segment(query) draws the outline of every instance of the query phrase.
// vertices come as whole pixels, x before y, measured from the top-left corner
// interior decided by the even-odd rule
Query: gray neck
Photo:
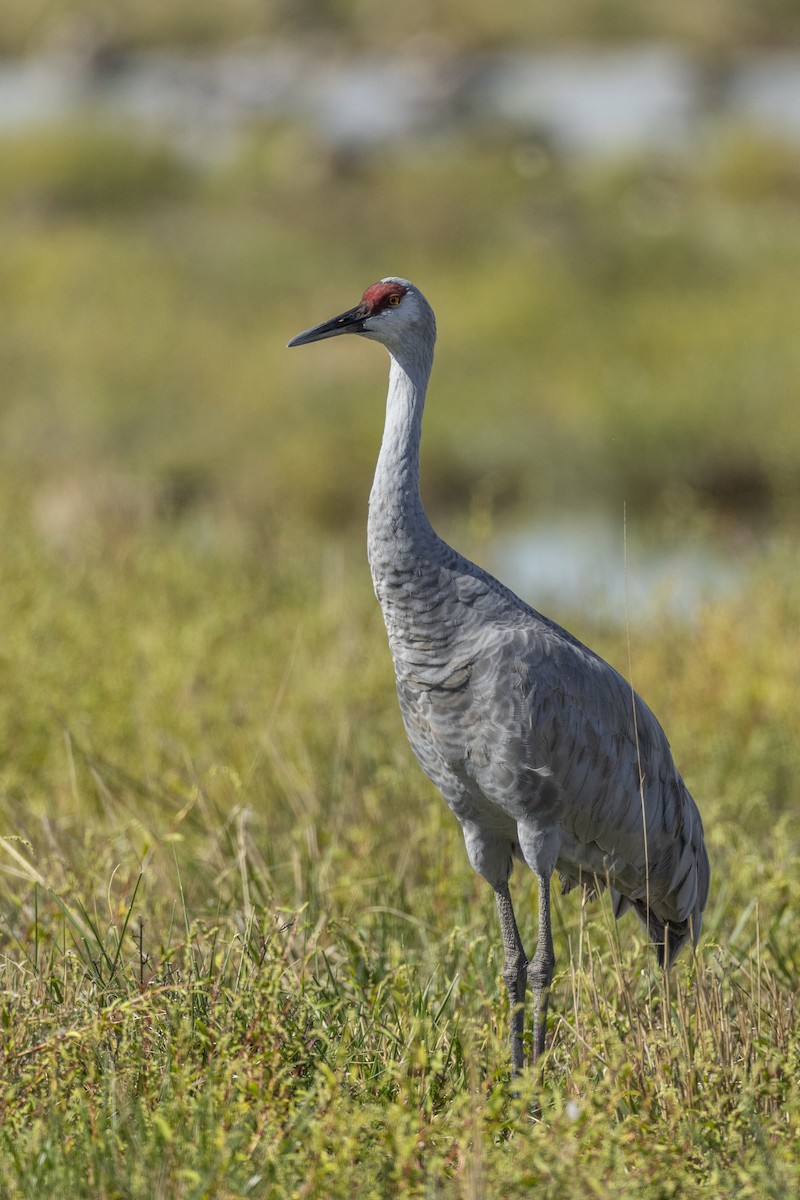
[[[422,417],[426,391],[433,360],[433,344],[420,339],[411,347],[392,352],[384,432],[369,503],[368,548],[373,577],[376,583],[384,574],[413,569],[413,563],[438,541],[427,519],[419,494],[419,455]]]

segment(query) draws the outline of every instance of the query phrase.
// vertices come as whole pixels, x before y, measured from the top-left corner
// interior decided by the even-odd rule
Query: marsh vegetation
[[[486,1197],[504,1195],[791,1196],[800,1186],[798,777],[800,423],[797,418],[800,155],[794,147],[731,129],[701,156],[570,164],[523,140],[484,136],[343,162],[296,126],[253,127],[233,159],[202,168],[165,143],[130,136],[98,119],[0,140],[0,377],[0,536],[3,545],[0,812],[0,1194],[10,1197]],[[366,499],[382,423],[383,367],[376,349],[357,342],[294,358],[283,351],[289,335],[353,303],[366,283],[391,272],[417,280],[438,310],[440,344],[424,431],[423,490],[434,524],[464,551],[485,562],[502,531],[570,509],[649,527],[690,545],[721,539],[748,552],[730,585],[685,612],[655,606],[644,625],[596,602],[590,586],[549,611],[632,678],[661,719],[706,823],[714,880],[699,957],[660,977],[632,915],[615,928],[607,904],[555,900],[557,966],[544,1077],[509,1090],[499,941],[491,892],[469,869],[458,826],[412,760],[399,720],[388,653],[363,551]],[[525,937],[535,928],[535,896],[520,871],[514,888]],[[527,1119],[535,1086],[542,1120]]]

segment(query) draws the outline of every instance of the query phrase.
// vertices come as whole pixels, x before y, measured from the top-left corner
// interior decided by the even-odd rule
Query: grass
[[[166,6],[151,0],[118,0],[112,11],[92,0],[11,0],[6,7],[0,46],[5,53],[17,53],[35,48],[96,39],[112,48],[149,47],[173,44],[201,48],[254,38],[315,38],[320,44],[372,49],[442,41],[471,50],[523,44],[538,46],[568,41],[604,44],[669,37],[706,52],[729,52],[745,45],[785,46],[797,35],[798,19],[792,0],[745,0],[734,7],[719,1],[658,0],[644,7],[627,0],[576,0],[568,6],[542,5],[534,9],[518,0],[504,0],[490,9],[480,4],[441,0],[434,13],[420,0],[393,8],[356,0],[297,0],[293,3],[260,4],[255,0],[233,0],[223,7],[208,0],[175,0]]]
[[[199,537],[189,523],[156,524],[121,544],[116,534],[67,557],[10,520],[3,531],[9,575],[2,625],[15,633],[6,650],[3,724],[2,1023],[4,1068],[0,1176],[8,1196],[284,1195],[522,1196],[533,1185],[566,1197],[634,1185],[636,1195],[781,1195],[797,1187],[798,842],[793,813],[797,770],[797,600],[790,563],[777,552],[744,591],[704,612],[694,628],[670,627],[632,648],[636,682],[668,720],[673,745],[706,817],[715,878],[699,962],[683,959],[668,981],[659,975],[633,919],[615,929],[606,904],[581,909],[574,896],[556,900],[557,957],[550,1050],[538,1094],[542,1123],[527,1122],[530,1081],[517,1098],[509,1089],[500,953],[490,892],[468,868],[458,829],[411,760],[399,727],[382,632],[354,546],[294,545],[265,560],[258,538],[240,547]],[[533,937],[535,907],[529,879],[518,873],[515,890],[526,938]],[[621,634],[581,628],[612,661],[625,661]]]
[[[473,146],[405,163],[386,157],[343,176],[286,129],[256,135],[235,165],[196,176],[156,145],[104,156],[105,130],[81,129],[52,156],[46,141],[0,144],[2,371],[0,538],[3,544],[0,811],[0,1194],[4,1197],[449,1197],[631,1195],[645,1197],[791,1196],[800,1185],[797,978],[800,967],[797,799],[798,598],[795,565],[798,439],[791,386],[798,358],[793,301],[800,246],[792,156],[739,135],[698,165],[629,163],[589,174],[551,163],[535,183],[518,169],[520,146]],[[285,355],[286,337],[350,304],[367,281],[396,269],[419,279],[439,310],[441,346],[426,429],[426,495],[435,521],[469,552],[495,523],[538,506],[621,508],[692,531],[696,522],[770,542],[736,586],[692,617],[630,626],[633,680],[666,724],[678,760],[705,816],[714,874],[701,951],[661,977],[632,916],[615,927],[607,905],[555,897],[557,969],[544,1074],[509,1087],[500,948],[490,891],[469,869],[458,828],[409,755],[397,713],[388,650],[363,559],[363,515],[379,430],[383,365],[363,345]],[[576,598],[573,612],[552,613],[625,671],[629,652],[621,624]],[[758,519],[722,509],[728,465],[760,481]],[[526,943],[533,937],[535,904],[529,878],[517,872],[513,886]]]
[[[0,147],[0,218],[9,250],[0,269],[0,290],[10,309],[0,360],[10,387],[0,454],[10,472],[78,486],[97,508],[144,509],[224,501],[261,524],[284,525],[286,497],[299,517],[335,528],[362,515],[378,433],[375,360],[362,345],[292,357],[282,348],[293,331],[349,305],[368,281],[394,271],[420,280],[441,316],[435,403],[426,415],[425,492],[434,504],[466,507],[476,492],[503,509],[581,503],[601,491],[620,512],[623,498],[649,510],[688,490],[694,501],[725,495],[738,472],[769,502],[796,507],[800,491],[798,432],[791,383],[800,368],[792,311],[800,242],[795,214],[797,153],[776,146],[747,154],[753,140],[737,138],[716,148],[697,169],[642,162],[576,175],[553,161],[535,181],[516,169],[518,146],[482,146],[369,163],[350,176],[320,167],[314,146],[287,131],[256,137],[230,169],[188,179],[157,145],[107,155],[110,133],[100,129],[72,136],[73,155],[50,156],[50,135],[38,153],[9,138]],[[87,180],[85,162],[104,162],[108,178]],[[485,396],[491,395],[496,421],[486,422]],[[350,230],[357,212],[359,237],[330,234]],[[340,373],[332,404],[331,371]]]

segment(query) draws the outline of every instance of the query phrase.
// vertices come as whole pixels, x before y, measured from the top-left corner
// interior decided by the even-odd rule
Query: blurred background
[[[0,28],[0,1022],[7,1087],[0,1089],[0,1188],[6,1196],[423,1195],[529,1195],[533,1180],[558,1193],[660,1195],[797,1195],[797,1000],[800,954],[798,535],[800,531],[800,1],[791,0],[1,0]],[[364,552],[367,500],[382,429],[388,363],[383,349],[354,337],[287,352],[292,335],[357,303],[366,285],[388,274],[412,278],[435,308],[440,336],[422,443],[423,497],[436,530],[622,669],[664,722],[682,773],[702,812],[714,873],[699,970],[687,955],[670,985],[655,984],[631,915],[616,940],[608,910],[553,896],[558,964],[541,1127],[508,1100],[501,967],[492,893],[470,868],[457,823],[413,760],[397,711],[392,666]],[[526,945],[535,941],[535,877],[519,872],[514,893]]]
[[[0,296],[0,450],[7,517],[60,554],[124,538],[153,525],[188,528],[206,545],[259,534],[261,550],[283,536],[350,540],[362,523],[381,427],[385,373],[376,349],[355,341],[286,355],[290,335],[355,303],[366,284],[388,273],[412,277],[436,309],[441,337],[424,438],[423,492],[436,525],[534,600],[575,604],[581,588],[619,615],[623,601],[623,506],[627,514],[631,599],[643,612],[655,593],[685,611],[736,580],[780,529],[792,537],[800,497],[797,305],[800,247],[800,7],[791,0],[674,0],[642,6],[630,0],[574,0],[568,5],[345,0],[126,0],[111,6],[92,0],[11,0],[0,24]]]

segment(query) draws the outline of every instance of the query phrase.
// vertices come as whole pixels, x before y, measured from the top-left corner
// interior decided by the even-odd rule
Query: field
[[[148,47],[173,43],[197,47],[224,44],[255,37],[319,38],[351,47],[392,46],[406,38],[432,35],[463,47],[477,47],[586,41],[618,45],[625,40],[671,38],[713,53],[736,51],[744,44],[788,46],[798,34],[800,15],[791,0],[744,0],[734,7],[721,0],[654,0],[644,7],[629,0],[575,0],[569,5],[542,4],[534,8],[517,0],[502,0],[490,7],[472,1],[441,0],[433,7],[420,0],[410,0],[402,6],[386,6],[366,0],[232,0],[223,6],[211,0],[172,0],[168,6],[152,0],[118,0],[112,10],[91,0],[7,0],[0,36],[0,51],[13,54],[62,43],[71,37],[98,34],[118,47]]]
[[[235,161],[199,172],[165,145],[125,138],[100,123],[0,140],[0,378],[0,525],[3,549],[0,813],[0,1197],[456,1197],[786,1197],[800,1191],[800,874],[798,870],[800,595],[797,586],[800,426],[797,418],[800,159],[796,150],[733,130],[698,162],[629,161],[588,168],[547,161],[521,171],[525,147],[492,141],[383,155],[345,169],[296,128],[255,129]],[[687,616],[610,613],[587,592],[553,615],[625,672],[659,715],[705,820],[714,877],[700,949],[663,978],[632,915],[615,927],[607,903],[554,897],[557,966],[543,1071],[510,1086],[500,942],[491,892],[469,869],[458,826],[410,756],[396,707],[390,659],[363,552],[366,499],[380,436],[386,363],[381,350],[356,341],[285,353],[290,335],[355,303],[364,285],[389,272],[414,278],[438,310],[440,346],[425,429],[423,494],[437,529],[480,560],[497,530],[552,513],[598,510],[658,529],[740,545],[747,567],[729,589]],[[535,930],[535,890],[521,870],[511,880],[526,944]]]

